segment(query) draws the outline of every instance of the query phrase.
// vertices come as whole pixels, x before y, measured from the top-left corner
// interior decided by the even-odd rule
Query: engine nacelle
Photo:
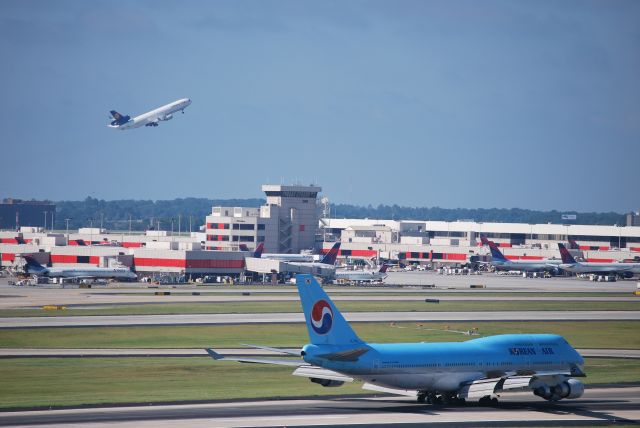
[[[173,114],[168,114],[164,116],[161,119],[161,120],[166,121],[171,120],[173,118]]]
[[[324,387],[338,387],[343,385],[345,381],[340,381],[327,379],[317,378],[309,378],[310,381],[317,384],[321,385]]]
[[[581,397],[584,393],[584,384],[576,379],[570,379],[551,387],[545,384],[534,389],[534,394],[549,401],[557,401],[561,399],[575,399]]]
[[[621,275],[622,278],[629,279],[633,278],[634,274],[635,273],[631,272],[625,271],[627,272],[623,272]]]

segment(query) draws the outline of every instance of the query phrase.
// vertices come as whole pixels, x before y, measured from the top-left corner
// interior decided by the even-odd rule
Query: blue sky
[[[145,1],[6,1],[0,2],[0,78],[2,82],[0,197],[83,199],[88,196],[106,199],[167,199],[190,196],[216,198],[261,197],[261,183],[319,183],[330,200],[341,203],[457,207],[494,207],[623,212],[640,208],[640,1]],[[194,100],[184,115],[155,128],[118,131],[107,128],[109,109],[133,116],[184,96]]]

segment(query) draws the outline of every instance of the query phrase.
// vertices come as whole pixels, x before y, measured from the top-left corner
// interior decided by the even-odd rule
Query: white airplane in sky
[[[121,130],[136,128],[143,126],[158,126],[159,121],[167,121],[172,119],[175,112],[182,111],[184,114],[184,109],[191,104],[191,98],[183,98],[175,101],[153,110],[142,114],[132,118],[127,115],[123,115],[114,110],[109,111],[113,119],[108,127]]]

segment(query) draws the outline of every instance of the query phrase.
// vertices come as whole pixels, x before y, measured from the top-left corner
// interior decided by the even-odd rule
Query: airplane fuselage
[[[554,271],[561,265],[561,260],[548,259],[546,260],[523,260],[513,261],[509,260],[505,261],[496,260],[492,260],[492,265],[498,270],[531,272]]]
[[[111,268],[90,267],[86,268],[47,268],[44,270],[29,272],[38,275],[54,278],[99,278],[131,280],[137,279],[137,275],[128,268]]]
[[[120,125],[109,125],[109,127],[122,130],[137,128],[143,126],[156,126],[159,121],[163,121],[170,120],[175,112],[182,111],[191,104],[191,100],[189,98],[185,98],[173,102],[148,112],[135,117]]]
[[[516,334],[492,336],[456,343],[410,343],[388,344],[362,344],[370,349],[355,361],[335,361],[323,358],[321,355],[341,350],[332,345],[306,345],[303,349],[304,360],[311,364],[362,379],[373,384],[393,389],[417,390],[458,391],[463,384],[480,379],[497,378],[507,375],[529,375],[544,376],[547,372],[551,373],[566,372],[567,376],[582,374],[583,358],[561,336],[544,334]],[[352,350],[356,345],[352,344],[345,347]]]
[[[623,274],[627,273],[636,274],[640,274],[640,263],[607,263],[585,262],[581,262],[579,263],[571,263],[561,264],[560,268],[569,272],[576,273],[582,273],[586,274],[590,273],[597,274],[604,273],[615,274]]]
[[[372,282],[381,281],[388,277],[386,273],[375,271],[335,271],[335,279],[342,280],[360,282]]]

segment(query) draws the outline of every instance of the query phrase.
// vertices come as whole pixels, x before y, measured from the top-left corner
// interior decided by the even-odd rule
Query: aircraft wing
[[[355,380],[353,378],[334,371],[311,365],[308,365],[300,367],[293,372],[293,375],[317,379],[323,379],[336,381],[341,382],[352,382]]]
[[[324,358],[334,361],[357,361],[359,357],[369,351],[369,348],[359,348],[350,350],[321,355],[318,356]]]
[[[300,356],[300,351],[293,351],[285,349],[277,348],[270,347],[257,345],[247,344],[241,344],[244,346],[251,348],[270,351],[273,352],[280,353],[297,356]]]
[[[245,358],[227,357],[217,353],[213,349],[207,348],[206,351],[214,360],[218,360],[235,361],[243,363],[270,364],[277,365],[294,366],[298,367],[307,365],[309,364],[302,360],[284,360],[272,359],[250,358]]]

